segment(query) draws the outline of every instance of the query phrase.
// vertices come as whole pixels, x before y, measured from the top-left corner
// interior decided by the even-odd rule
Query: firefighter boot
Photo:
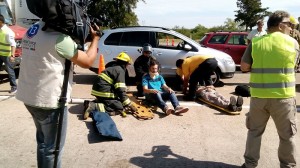
[[[91,110],[95,110],[96,107],[94,102],[86,100],[85,99],[84,104],[85,109],[83,115],[83,120],[85,120],[89,117],[91,112],[93,111]]]

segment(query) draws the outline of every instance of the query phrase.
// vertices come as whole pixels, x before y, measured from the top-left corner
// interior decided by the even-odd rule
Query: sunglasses
[[[280,22],[283,24],[287,25],[288,27],[292,27],[292,23],[290,22]]]

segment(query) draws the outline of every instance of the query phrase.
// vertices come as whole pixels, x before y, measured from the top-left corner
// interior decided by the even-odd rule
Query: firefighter
[[[104,105],[104,109],[97,109],[102,112],[106,112],[110,115],[124,114],[124,107],[129,107],[133,111],[137,111],[130,100],[126,94],[125,73],[127,65],[131,64],[131,59],[126,53],[122,52],[115,58],[114,57],[115,62],[111,64],[112,65],[108,67],[100,74],[99,74],[93,85],[91,95],[95,96],[96,100],[93,102],[89,102],[89,106],[95,106],[95,103],[97,107]],[[84,119],[88,117],[90,112],[89,110],[85,110]],[[84,104],[87,106],[87,103]]]

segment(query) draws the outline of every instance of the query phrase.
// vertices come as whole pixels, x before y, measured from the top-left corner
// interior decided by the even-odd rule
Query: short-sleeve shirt
[[[11,45],[9,46],[16,47],[15,37],[15,33],[6,25],[3,25],[1,29],[2,30],[6,30],[7,31],[6,38],[6,42],[7,42]]]
[[[267,34],[267,33],[263,28],[261,32],[260,32],[256,29],[255,29],[253,30],[248,34],[247,39],[250,40],[251,40],[255,37],[259,37]]]
[[[182,69],[178,68],[177,69],[176,73],[180,76],[182,76],[182,74],[185,78],[189,78],[190,76],[198,66],[202,63],[207,59],[210,58],[214,58],[210,56],[197,55],[199,56],[194,56],[184,59],[184,61],[182,65]]]
[[[160,75],[155,76],[154,79],[151,78],[149,74],[148,74],[144,76],[142,80],[142,85],[143,87],[146,86],[149,88],[147,89],[154,89],[160,91],[162,91],[162,87],[165,83],[166,85],[166,83],[163,77]]]
[[[78,52],[77,45],[72,39],[70,36],[63,34],[62,34],[57,38],[56,45],[56,50],[59,56],[63,57],[70,60],[74,55]]]

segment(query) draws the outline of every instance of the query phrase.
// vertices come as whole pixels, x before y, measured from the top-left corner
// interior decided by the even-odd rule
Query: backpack
[[[236,94],[243,97],[250,97],[251,96],[250,93],[250,87],[247,85],[238,85],[237,87],[236,85],[235,92]]]
[[[71,36],[74,41],[79,44],[83,45],[85,40],[89,33],[90,19],[84,11],[81,6],[73,0],[26,0],[29,11],[40,18],[46,23],[42,30],[46,30],[47,28],[51,28],[57,31]]]

